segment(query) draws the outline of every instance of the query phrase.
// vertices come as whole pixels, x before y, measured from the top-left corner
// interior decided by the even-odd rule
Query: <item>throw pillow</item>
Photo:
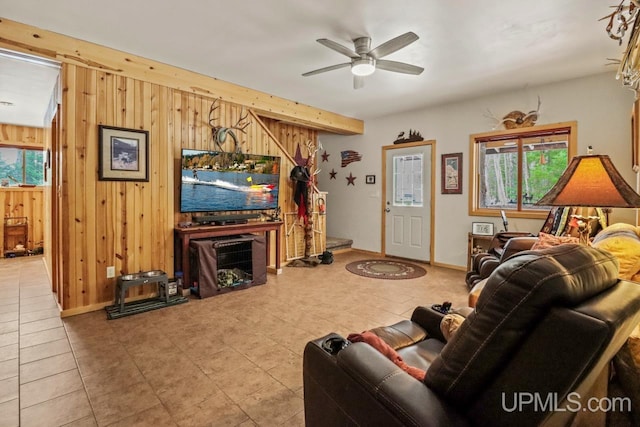
[[[456,313],[451,313],[444,316],[441,321],[440,326],[441,331],[446,341],[449,341],[451,337],[455,334],[466,318]]]
[[[568,236],[556,236],[541,232],[538,235],[538,239],[532,246],[531,250],[543,249],[563,244],[572,243],[578,244],[580,240],[576,237]]]

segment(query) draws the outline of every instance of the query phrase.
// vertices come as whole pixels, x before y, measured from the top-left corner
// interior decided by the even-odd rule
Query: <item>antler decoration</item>
[[[321,146],[320,144],[316,147],[314,147],[313,142],[312,140],[308,140],[306,144],[306,146],[308,153],[307,163],[307,167],[310,171],[312,170],[315,163],[316,154],[320,150]],[[313,176],[317,175],[320,171],[319,169],[312,173],[312,177]]]
[[[220,107],[216,105],[219,99],[215,99],[212,103],[209,114],[209,124],[212,130],[212,136],[213,140],[220,150],[220,151],[224,151],[222,147],[226,140],[228,135],[230,135],[234,142],[234,152],[239,153],[241,152],[241,145],[246,141],[239,142],[234,132],[236,130],[246,134],[246,128],[250,125],[250,121],[246,120],[249,114],[242,108],[239,119],[237,121],[234,126],[226,127],[215,125],[215,121],[219,119],[214,114],[216,110]]]
[[[539,95],[538,98],[538,103],[536,109],[532,110],[527,113],[515,110],[510,112],[501,119],[496,118],[488,108],[484,116],[493,120],[496,122],[494,129],[503,124],[506,129],[523,128],[533,126],[539,117],[541,102]]]
[[[624,53],[619,63],[618,71],[616,75],[616,79],[621,79],[624,86],[634,91],[636,98],[638,98],[638,87],[640,83],[640,62],[639,23],[637,19],[640,8],[640,0],[630,0],[628,5],[624,4],[626,0],[622,0],[618,6],[611,6],[615,11],[599,20],[608,20],[606,31],[610,38],[617,41],[621,45],[626,32],[630,28],[631,33]],[[618,25],[617,26],[614,32],[614,25]],[[612,63],[611,59],[608,65]]]
[[[606,31],[610,38],[619,42],[619,45],[621,45],[626,32],[629,27],[634,21],[640,7],[640,2],[637,0],[630,0],[630,4],[627,6],[624,5],[625,0],[622,0],[618,6],[610,6],[615,8],[614,12],[600,19],[599,21],[609,19]],[[614,21],[615,20],[617,27],[615,31],[613,31]],[[625,16],[625,11],[627,11],[629,15]]]

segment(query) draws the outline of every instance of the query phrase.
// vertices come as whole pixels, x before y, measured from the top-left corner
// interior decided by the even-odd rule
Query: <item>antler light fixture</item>
[[[613,6],[615,11],[599,20],[608,20],[606,31],[609,37],[622,45],[623,39],[628,30],[631,29],[631,34],[626,49],[620,62],[616,78],[622,80],[623,85],[637,91],[640,80],[640,49],[638,37],[639,32],[637,15],[640,10],[640,0],[622,0],[618,6]]]

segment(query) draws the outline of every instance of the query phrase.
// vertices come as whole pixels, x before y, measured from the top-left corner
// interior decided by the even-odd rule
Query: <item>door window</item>
[[[423,207],[423,154],[416,154],[415,155],[393,156],[393,178],[394,182],[393,189],[393,206],[416,207]]]

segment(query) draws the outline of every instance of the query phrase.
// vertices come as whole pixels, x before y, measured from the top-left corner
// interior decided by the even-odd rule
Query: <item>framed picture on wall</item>
[[[441,175],[441,194],[462,194],[462,153],[454,153],[450,154],[442,154]]]
[[[99,125],[99,180],[122,181],[149,181],[148,160],[149,135],[148,131],[114,127]]]

